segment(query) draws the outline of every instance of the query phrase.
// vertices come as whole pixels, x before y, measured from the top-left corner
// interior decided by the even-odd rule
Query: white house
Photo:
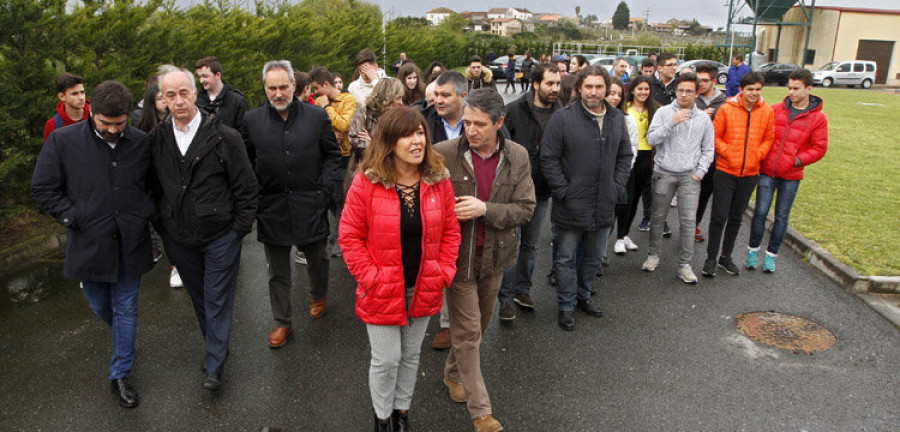
[[[434,26],[438,25],[445,19],[455,12],[445,7],[440,7],[430,11],[426,13],[426,19]]]

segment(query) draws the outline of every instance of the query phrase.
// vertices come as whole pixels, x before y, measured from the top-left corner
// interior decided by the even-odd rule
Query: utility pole
[[[649,25],[650,7],[648,6],[645,11],[645,22],[643,31],[647,31],[646,30]]]

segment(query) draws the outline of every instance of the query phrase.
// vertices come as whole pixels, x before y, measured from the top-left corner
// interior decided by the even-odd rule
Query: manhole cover
[[[755,342],[792,351],[796,354],[802,352],[809,354],[830,349],[836,344],[836,337],[831,331],[819,324],[809,320],[788,314],[773,312],[751,312],[737,315],[736,324],[740,332]]]

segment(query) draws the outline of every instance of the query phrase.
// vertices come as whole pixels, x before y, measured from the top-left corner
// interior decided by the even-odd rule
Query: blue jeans
[[[752,249],[760,246],[765,229],[766,218],[772,203],[776,190],[778,196],[775,202],[775,216],[770,235],[767,251],[774,255],[777,255],[785,236],[792,206],[799,188],[800,180],[789,180],[770,177],[766,175],[760,175],[756,195],[756,205],[754,215],[751,222],[751,229],[749,245]]]
[[[607,247],[611,226],[607,226],[593,231],[557,228],[558,255],[556,264],[557,278],[557,292],[558,310],[563,311],[573,311],[578,300],[589,300],[593,291],[593,281],[599,271],[603,254]],[[582,244],[584,255],[580,262],[576,262],[580,242]]]
[[[532,286],[532,279],[536,257],[538,252],[542,227],[549,213],[549,199],[538,199],[531,221],[520,227],[520,245],[516,264],[506,269],[504,273],[499,293],[499,302],[512,302],[516,294],[529,293]]]
[[[186,291],[190,296],[204,340],[206,354],[204,363],[207,373],[222,374],[227,355],[233,315],[233,306],[240,261],[242,242],[241,236],[233,231],[229,231],[206,245],[198,248],[187,248],[164,236],[165,247],[170,256],[174,257]]]
[[[86,281],[82,281],[84,295],[94,313],[110,327],[113,353],[110,363],[110,379],[128,378],[130,374],[134,358],[134,349],[137,331],[137,309],[140,277],[130,280],[125,279],[124,264],[120,256],[118,281],[114,283]]]

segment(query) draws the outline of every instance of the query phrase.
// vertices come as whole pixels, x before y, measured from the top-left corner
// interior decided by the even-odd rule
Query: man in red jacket
[[[789,94],[783,102],[773,106],[775,118],[775,143],[762,163],[756,195],[756,207],[751,223],[751,229],[746,267],[751,270],[758,267],[758,252],[765,229],[765,223],[776,189],[778,196],[775,207],[775,221],[772,227],[762,270],[770,273],[775,271],[775,260],[786,232],[792,205],[798,191],[805,167],[820,160],[827,152],[828,132],[827,118],[823,110],[822,98],[810,94],[813,82],[811,72],[806,69],[797,69],[789,75]]]
[[[57,113],[46,122],[43,135],[44,141],[56,129],[74,124],[87,118],[90,110],[86,97],[84,86],[84,78],[78,75],[67,72],[57,77],[56,82],[59,101],[56,107]]]

